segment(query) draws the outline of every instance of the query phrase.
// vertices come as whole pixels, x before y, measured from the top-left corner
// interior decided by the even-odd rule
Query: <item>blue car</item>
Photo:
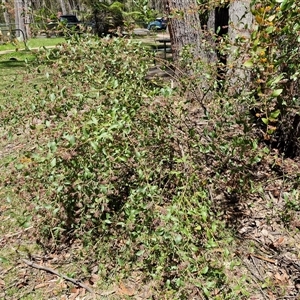
[[[167,22],[166,18],[157,18],[156,20],[149,23],[147,27],[148,30],[165,30],[167,27]]]

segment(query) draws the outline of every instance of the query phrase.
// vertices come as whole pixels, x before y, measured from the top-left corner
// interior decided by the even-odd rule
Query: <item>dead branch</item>
[[[34,262],[24,259],[22,261],[29,266],[33,268],[45,271],[49,273],[51,273],[72,283],[75,285],[85,289],[86,290],[92,294],[94,294],[94,292],[91,288],[84,284],[63,274],[60,274],[54,270],[50,268],[36,264]]]
[[[267,258],[259,255],[254,254],[250,253],[252,254],[248,254],[251,256],[267,262],[274,264],[276,264],[276,261],[272,259]]]

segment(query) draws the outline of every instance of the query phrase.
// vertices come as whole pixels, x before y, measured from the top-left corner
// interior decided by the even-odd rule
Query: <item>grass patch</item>
[[[14,52],[1,55],[0,56],[0,100],[1,98],[0,105],[6,100],[10,101],[14,98],[11,93],[13,93],[16,95],[23,83],[23,77],[26,72],[25,67],[26,69],[26,60],[33,60],[35,56],[32,52],[26,51],[22,51],[18,52]]]
[[[28,66],[36,59],[36,54],[32,51],[27,51],[24,50],[20,51],[16,51],[0,55],[0,111],[5,111],[8,104],[8,106],[12,103],[18,103],[22,98],[23,102],[28,94],[32,93],[31,89],[32,85],[40,81],[40,76],[33,79],[29,79]]]
[[[45,47],[54,46],[60,43],[64,43],[65,42],[65,38],[63,37],[57,37],[53,38],[37,38],[31,39],[27,42],[27,46],[31,49],[34,48]]]
[[[27,47],[30,49],[44,47],[49,47],[57,45],[57,44],[65,42],[65,38],[63,37],[56,37],[54,38],[33,38],[28,40],[27,43]],[[18,44],[9,43],[4,45],[0,45],[0,51],[13,50],[26,48],[23,42],[19,42]]]
[[[0,63],[4,63],[2,65],[2,67],[5,67],[5,64],[7,64],[7,68],[14,67],[12,66],[16,65],[16,62],[23,62],[23,64],[26,60],[29,61],[33,60],[35,58],[35,54],[31,51],[27,51],[23,50],[25,51],[16,51],[3,54],[0,55]],[[2,71],[1,69],[0,72]]]

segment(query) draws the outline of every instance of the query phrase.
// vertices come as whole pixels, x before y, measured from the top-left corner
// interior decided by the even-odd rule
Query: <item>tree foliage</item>
[[[288,156],[300,155],[300,151],[298,139],[299,135],[299,118],[297,108],[299,104],[299,93],[300,89],[299,80],[300,77],[298,67],[300,63],[300,43],[299,34],[300,26],[298,18],[299,10],[295,1],[291,0],[282,0],[278,1],[254,1],[252,6],[256,24],[251,37],[251,47],[250,58],[245,64],[252,68],[253,80],[257,85],[255,89],[257,96],[257,100],[255,106],[257,108],[256,115],[265,125],[265,139],[270,141],[275,147],[278,147]]]

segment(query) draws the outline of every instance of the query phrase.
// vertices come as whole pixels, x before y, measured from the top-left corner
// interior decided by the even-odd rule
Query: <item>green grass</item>
[[[26,44],[29,49],[44,47],[49,47],[54,46],[65,41],[65,38],[63,37],[56,37],[54,38],[33,38],[28,40]],[[7,43],[9,44],[0,45],[0,51],[12,50],[16,50],[16,48],[20,49],[24,49],[25,47],[24,43],[22,42],[17,43],[19,44]]]
[[[44,47],[53,46],[57,45],[57,44],[65,42],[65,38],[63,37],[57,37],[53,38],[37,38],[31,39],[27,42],[27,46],[31,49],[32,48]]]
[[[9,68],[14,66],[16,62],[25,62],[25,60],[33,60],[35,56],[31,51],[22,50],[20,51],[15,51],[3,54],[0,54],[0,62],[4,68],[4,64],[7,64],[8,69]],[[1,72],[3,70],[0,70],[0,74]]]
[[[12,83],[16,83],[20,80],[16,80],[16,77],[18,77],[25,72],[26,61],[30,61],[34,59],[35,55],[30,51],[16,51],[8,53],[7,53],[0,55],[0,98],[1,96],[1,92],[3,92],[7,91],[7,87]]]
[[[27,92],[30,85],[30,81],[28,84],[24,83],[24,77],[26,74],[26,63],[35,60],[35,54],[31,51],[20,50],[22,51],[15,51],[3,54],[0,54],[0,110],[5,108],[5,104],[11,103],[15,101],[17,102],[24,97]]]

